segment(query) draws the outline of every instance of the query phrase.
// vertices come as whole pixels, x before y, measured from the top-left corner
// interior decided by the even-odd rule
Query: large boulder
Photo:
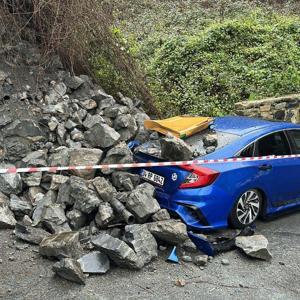
[[[69,164],[69,149],[65,147],[61,146],[63,147],[56,148],[50,155],[48,159],[48,162],[50,166],[68,166]]]
[[[50,233],[40,228],[33,227],[31,226],[27,226],[23,224],[17,222],[14,233],[16,236],[18,238],[22,240],[31,244],[34,244],[39,245],[43,239],[50,236]]]
[[[32,210],[32,204],[28,201],[23,198],[19,198],[19,197],[13,194],[12,194],[10,198],[9,206],[10,208],[14,213],[16,217],[22,217],[25,215],[30,215]]]
[[[50,257],[54,257],[59,259],[68,257],[70,258],[74,258],[78,259],[82,253],[82,249],[79,240],[79,232],[62,232],[64,233],[55,234],[48,237],[44,238],[40,244],[39,249],[39,253],[43,256]]]
[[[185,224],[179,221],[172,219],[169,220],[161,221],[150,223],[147,224],[149,231],[153,234],[156,239],[166,242],[171,245],[184,243],[188,238],[187,232],[187,228]]]
[[[134,117],[129,114],[127,114],[118,116],[117,117],[114,121],[114,127],[116,131],[120,134],[122,142],[123,141],[127,141],[133,138],[135,135],[138,129],[138,127]]]
[[[0,191],[6,195],[17,194],[19,194],[22,190],[22,181],[21,176],[17,173],[13,174],[1,174],[0,177]],[[1,168],[9,168],[14,166],[7,164],[6,164],[2,164],[0,167]]]
[[[131,191],[139,184],[140,180],[140,176],[136,174],[134,174],[127,172],[121,171],[117,171],[112,173],[112,181],[114,186],[120,191]]]
[[[68,211],[66,215],[69,221],[69,223],[74,230],[78,230],[79,229],[85,225],[87,220],[87,216],[83,213],[80,211],[76,209],[71,209],[73,210]]]
[[[120,134],[117,132],[111,127],[104,123],[97,123],[91,128],[87,131],[85,133],[85,138],[88,143],[93,147],[98,147],[102,149],[107,148],[113,146],[118,142],[120,138]]]
[[[125,228],[125,238],[127,243],[133,248],[137,255],[144,265],[150,262],[150,261],[158,256],[157,243],[155,239],[151,233],[150,233],[145,224],[142,225],[136,224],[132,225],[127,225]]]
[[[160,140],[161,148],[161,156],[165,159],[173,161],[177,161],[188,160],[192,159],[193,155],[193,152],[190,146],[188,145],[182,140],[176,137],[170,135],[163,138]]]
[[[109,223],[109,222],[113,220],[115,216],[114,213],[113,209],[109,203],[108,202],[104,202],[99,205],[98,211],[95,217],[95,221],[99,228],[105,228]]]
[[[125,242],[117,238],[115,238],[108,234],[101,234],[92,239],[92,244],[99,250],[103,253],[107,254],[110,259],[117,265],[121,267],[129,268],[134,269],[139,269],[143,267],[143,262],[139,258],[132,248],[128,246]]]
[[[109,181],[103,177],[97,177],[92,181],[95,188],[101,199],[108,202],[112,199],[113,194],[117,192],[116,191],[115,189]]]
[[[88,166],[98,165],[102,157],[103,151],[99,149],[91,149],[84,148],[80,149],[75,149],[70,151],[69,154],[70,159],[68,163],[72,166],[83,166],[81,165]],[[79,176],[86,179],[90,179],[94,177],[95,173],[95,170],[91,169],[92,170],[73,170],[72,173],[77,176]]]
[[[130,195],[127,200],[126,204],[126,208],[136,217],[139,222],[145,222],[149,217],[155,213],[160,210],[160,208],[159,204],[155,198],[153,197],[154,191],[154,187],[151,185],[147,183],[142,183],[144,184],[139,185]]]
[[[253,235],[251,236],[240,236],[236,237],[235,241],[235,245],[239,248],[247,255],[251,257],[256,258],[263,260],[267,260],[267,261],[271,260],[272,256],[268,249],[268,240],[262,235]]]
[[[65,279],[79,284],[83,284],[84,286],[86,278],[81,268],[81,266],[79,262],[78,262],[74,259],[68,258],[64,258],[58,262],[53,265],[52,270],[59,276]]]

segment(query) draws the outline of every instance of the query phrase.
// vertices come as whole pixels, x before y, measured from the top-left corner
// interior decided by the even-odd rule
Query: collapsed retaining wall
[[[296,94],[292,95],[287,95],[282,97],[274,98],[268,98],[260,100],[252,101],[247,101],[239,102],[235,104],[235,113],[238,115],[252,117],[256,117],[271,120],[280,120],[289,121],[295,123],[300,123],[300,94]]]

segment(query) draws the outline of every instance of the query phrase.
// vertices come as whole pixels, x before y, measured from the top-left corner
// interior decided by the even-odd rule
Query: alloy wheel
[[[260,196],[256,190],[250,190],[241,195],[241,196],[238,201],[236,209],[237,218],[241,224],[246,225],[250,224],[255,221],[255,220],[258,216],[260,209]]]

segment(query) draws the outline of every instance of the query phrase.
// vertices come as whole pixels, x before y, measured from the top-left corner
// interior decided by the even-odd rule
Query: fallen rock
[[[229,265],[230,263],[228,259],[222,259],[221,262],[222,265]]]
[[[136,174],[134,174],[127,172],[121,171],[117,171],[112,173],[112,181],[114,186],[120,191],[131,191],[139,184],[140,180],[140,176]]]
[[[113,146],[118,142],[120,138],[120,134],[116,132],[113,128],[104,123],[97,123],[91,128],[87,131],[85,133],[85,138],[88,143],[93,147],[98,147],[102,149],[107,148]]]
[[[42,214],[40,221],[45,222],[49,222],[58,225],[62,225],[67,222],[67,217],[66,219],[64,208],[61,204],[52,203],[44,206]]]
[[[152,217],[152,220],[155,221],[159,221],[168,220],[170,219],[170,215],[168,211],[165,209],[161,209],[155,213]]]
[[[83,256],[79,259],[78,260],[84,273],[95,274],[105,274],[110,268],[110,262],[108,256],[98,251],[94,251]]]
[[[66,183],[67,182],[69,178],[67,176],[56,174],[55,174],[51,176],[51,181],[50,190],[58,190],[62,184]]]
[[[42,173],[40,172],[36,172],[38,173],[26,173],[22,175],[23,182],[29,187],[38,187],[40,185],[42,177]]]
[[[49,157],[48,160],[49,165],[52,166],[68,166],[69,164],[69,149],[63,146],[62,147],[56,148]]]
[[[155,198],[153,197],[154,191],[154,187],[148,183],[144,183],[140,185],[129,195],[126,205],[126,208],[131,212],[132,212],[139,222],[145,222],[149,217],[155,213],[160,210],[160,208],[159,204]]]
[[[83,126],[87,129],[91,129],[94,125],[98,124],[105,123],[104,119],[99,115],[98,114],[96,115],[87,114],[87,115],[83,123]]]
[[[79,284],[83,284],[84,286],[86,278],[81,268],[81,267],[80,263],[73,259],[69,258],[64,258],[58,262],[53,265],[52,270],[59,276],[65,279]]]
[[[272,255],[269,251],[267,247],[268,247],[268,240],[262,235],[254,235],[250,236],[240,236],[236,237],[235,241],[235,245],[242,250],[246,254],[251,257],[269,261],[272,257]]]
[[[68,181],[60,185],[57,196],[57,203],[60,203],[66,205],[71,206],[73,205],[75,200],[70,196],[71,188],[70,184],[70,180],[68,178]]]
[[[99,250],[103,253],[107,254],[110,259],[117,265],[121,267],[129,268],[134,269],[140,269],[144,266],[142,262],[132,248],[131,248],[123,241],[117,238],[112,237],[108,234],[101,234],[92,239],[92,244]]]
[[[203,266],[207,265],[208,261],[208,255],[198,255],[193,258],[193,263],[198,266]]]
[[[177,161],[188,160],[192,159],[193,155],[193,152],[190,146],[188,145],[182,140],[178,138],[172,136],[168,136],[164,138],[163,137],[160,141],[161,147],[161,156],[165,159],[167,159],[173,161]]]
[[[14,233],[18,238],[31,244],[34,244],[39,245],[43,239],[50,236],[50,233],[40,228],[33,227],[24,225],[20,223],[17,223],[15,229]]]
[[[40,242],[39,252],[42,256],[51,257],[55,257],[59,259],[68,257],[73,258],[77,258],[81,256],[82,250],[81,246],[79,242],[79,232],[63,232],[61,233],[52,235],[43,239],[41,243]]]
[[[16,223],[16,221],[13,213],[9,208],[7,203],[0,203],[0,229],[7,229],[14,228]]]
[[[69,153],[70,160],[69,161],[70,165],[74,166],[78,166],[82,165],[87,166],[97,165],[100,161],[102,157],[103,151],[99,149],[95,149],[84,148],[80,149],[71,150]],[[94,178],[95,172],[96,171],[92,169],[90,170],[73,170],[72,173],[77,176],[87,179],[90,179]]]
[[[95,217],[95,221],[99,228],[105,228],[109,223],[109,222],[113,220],[115,216],[114,213],[113,209],[109,203],[108,202],[104,202],[99,205],[98,211]]]
[[[10,209],[14,212],[15,216],[19,217],[23,217],[25,215],[30,215],[32,210],[32,206],[30,202],[20,198],[17,196],[13,194],[12,194],[10,198],[10,202],[9,205]]]
[[[0,191],[6,195],[9,196],[12,194],[19,194],[22,190],[22,181],[21,176],[17,173],[15,174],[1,174],[0,177]],[[3,163],[0,167],[1,168],[8,168],[13,167],[12,165],[4,164]]]
[[[83,179],[79,177],[72,176],[70,179],[70,185],[71,187],[70,191],[70,195],[75,201],[74,208],[79,210],[84,213],[88,214],[97,209],[102,201],[94,190],[88,187],[88,182],[87,182]]]
[[[66,215],[72,228],[72,229],[77,230],[82,227],[86,224],[87,218],[85,214],[80,211],[76,209],[72,209],[74,210],[68,211]]]
[[[217,135],[214,133],[209,133],[211,134],[206,134],[203,138],[203,145],[206,147],[217,147],[218,143],[217,139]]]
[[[125,228],[125,238],[127,243],[133,248],[139,259],[144,265],[150,262],[150,261],[158,256],[158,246],[156,240],[150,232],[145,224],[139,225],[141,224],[135,224],[133,225],[127,225]]]
[[[184,242],[188,239],[187,230],[187,228],[185,224],[179,221],[172,219],[169,220],[161,221],[150,223],[147,224],[149,231],[153,234],[155,238],[159,240],[164,241],[172,245],[176,244],[180,244]]]
[[[192,257],[187,255],[183,255],[185,256],[182,256],[182,260],[185,262],[189,263],[192,262]]]
[[[69,76],[64,78],[64,82],[67,87],[73,90],[75,90],[79,88],[84,82],[84,80],[78,76]]]
[[[94,186],[95,187],[97,192],[101,198],[103,200],[109,202],[111,199],[114,193],[116,193],[116,191],[114,187],[112,186],[110,182],[103,177],[97,177],[92,181]]]

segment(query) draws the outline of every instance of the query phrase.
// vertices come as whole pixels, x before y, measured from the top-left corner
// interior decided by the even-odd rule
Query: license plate
[[[148,180],[146,181],[152,182],[161,186],[165,185],[164,184],[164,182],[165,178],[161,176],[146,170],[143,170],[141,175],[143,179]]]

